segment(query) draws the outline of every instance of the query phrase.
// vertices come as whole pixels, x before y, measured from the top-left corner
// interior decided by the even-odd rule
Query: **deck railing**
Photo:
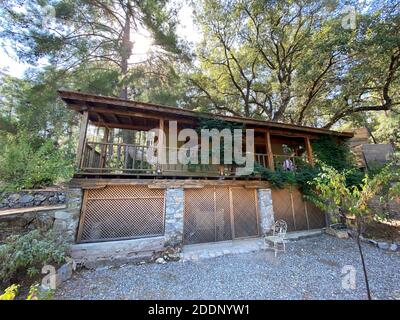
[[[165,163],[158,163],[156,155],[157,148],[151,146],[120,143],[86,142],[80,167],[81,172],[97,173],[130,174],[167,175],[206,176],[235,176],[237,165],[213,164],[170,164],[168,160],[169,152],[172,150],[177,153],[179,149],[165,148],[165,153],[167,158]],[[293,165],[293,171],[307,161],[301,157],[290,157],[283,155],[273,155],[275,169],[284,167],[284,160],[289,159]],[[254,161],[265,168],[269,167],[268,154],[254,153]],[[151,147],[151,153],[155,152],[155,162],[149,162],[146,155]],[[190,149],[186,149],[189,155]]]
[[[140,145],[118,143],[86,142],[83,154],[82,164],[80,169],[83,171],[96,172],[115,172],[119,173],[124,172],[151,172],[157,170],[157,165],[149,163],[146,159],[147,151],[149,147]],[[94,153],[97,156],[93,156]]]
[[[276,155],[276,154],[273,156],[274,160],[274,166],[275,170],[280,169],[290,171],[295,171],[309,162],[305,156],[296,156],[280,155]]]
[[[170,164],[168,160],[170,150],[177,152],[182,149],[165,148],[165,152],[167,159],[166,164],[157,162],[157,157],[155,157],[156,162],[150,163],[147,158],[147,154],[150,148],[152,153],[157,153],[157,148],[150,146],[132,144],[118,143],[86,142],[83,152],[82,162],[80,168],[81,172],[101,173],[140,174],[147,174],[151,175],[160,174],[179,175],[183,174],[189,176],[195,175],[216,176],[230,176],[235,175],[235,165],[213,164],[183,164],[179,163],[175,164]],[[264,166],[268,166],[267,155],[263,154],[255,154],[255,160]],[[186,149],[189,155],[190,149]]]

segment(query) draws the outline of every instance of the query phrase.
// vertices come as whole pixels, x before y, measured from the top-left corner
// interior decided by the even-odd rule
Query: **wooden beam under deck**
[[[77,187],[85,189],[100,189],[109,186],[127,185],[132,186],[147,186],[153,189],[179,188],[190,189],[195,189],[210,186],[232,186],[243,187],[248,189],[261,188],[270,188],[270,182],[258,180],[213,180],[191,179],[182,179],[178,180],[172,179],[103,179],[83,179],[75,178],[70,181],[70,187]]]

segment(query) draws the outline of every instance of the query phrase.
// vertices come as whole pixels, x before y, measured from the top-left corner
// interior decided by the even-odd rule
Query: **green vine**
[[[314,180],[318,176],[321,171],[321,164],[325,164],[332,167],[341,172],[345,173],[347,185],[357,186],[361,184],[366,174],[359,170],[354,166],[354,162],[348,146],[344,141],[336,141],[333,137],[322,137],[312,143],[313,153],[317,163],[313,166],[308,164],[304,164],[298,167],[296,171],[285,171],[279,168],[273,171],[258,164],[255,167],[255,173],[260,175],[263,180],[268,180],[273,188],[281,189],[291,187],[297,187],[306,199],[311,200],[315,197],[314,189],[309,182]]]
[[[312,142],[312,146],[315,158],[321,162],[340,171],[352,168],[354,167],[354,161],[351,154],[348,144],[344,141],[337,140],[331,136],[323,136],[318,139]]]
[[[240,129],[241,131],[244,127],[244,125],[240,123],[233,122],[217,119],[201,118],[198,126],[196,130],[200,137],[201,135],[201,130],[205,129],[209,130],[216,129],[220,131],[227,129],[233,134],[235,129]],[[224,154],[225,150],[224,145],[225,143],[224,139],[221,139],[220,148],[220,163],[223,164],[224,162]],[[195,164],[189,164],[189,170],[194,171],[199,168],[207,167],[209,165]],[[211,147],[209,152],[211,157],[213,151]],[[212,139],[210,136],[210,144]],[[199,158],[200,154],[201,150],[199,150]],[[233,160],[233,154],[232,157]]]

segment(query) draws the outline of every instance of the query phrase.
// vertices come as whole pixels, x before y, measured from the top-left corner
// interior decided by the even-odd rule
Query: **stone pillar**
[[[184,220],[183,222],[184,208],[184,190],[181,188],[171,188],[166,190],[165,205],[165,246],[170,246],[174,247],[183,244],[183,228]]]
[[[274,223],[274,215],[271,189],[259,189],[257,190],[258,198],[258,202],[260,218],[260,228],[261,232],[263,235],[271,231]]]
[[[75,242],[78,227],[81,208],[82,202],[82,189],[76,188],[67,190],[67,197],[66,202],[67,208],[59,210],[54,213],[55,222],[54,220],[53,230],[60,233],[64,235],[66,240],[71,243]]]

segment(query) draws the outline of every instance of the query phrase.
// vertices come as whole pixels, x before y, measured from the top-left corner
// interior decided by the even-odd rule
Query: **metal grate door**
[[[236,188],[231,188],[232,202],[232,207],[234,219],[234,230],[235,238],[241,238],[258,236],[259,234],[258,222],[257,205],[257,199],[255,189]]]
[[[295,231],[317,229],[325,227],[325,222],[324,213],[312,204],[304,201],[301,192],[297,189],[272,189],[273,204],[275,216],[275,220],[282,219],[286,221],[288,225],[288,231]]]
[[[127,239],[156,236],[164,235],[164,190],[156,189],[150,189],[145,186],[107,186],[106,188],[100,189],[85,190],[80,224],[78,234],[78,242],[91,242],[122,239]]]
[[[235,238],[258,236],[258,223],[255,190],[251,190],[235,187],[206,187],[201,189],[189,189],[185,191],[185,207],[184,230],[184,244],[190,244],[231,240]]]

